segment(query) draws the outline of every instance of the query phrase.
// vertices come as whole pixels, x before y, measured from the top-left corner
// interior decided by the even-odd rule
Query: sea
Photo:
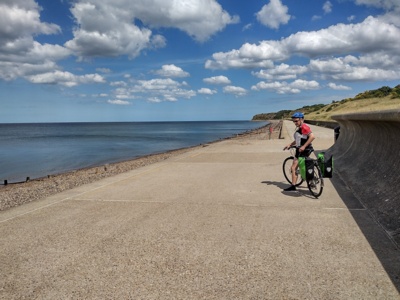
[[[129,160],[144,156],[203,144],[231,137],[265,126],[269,122],[237,121],[203,121],[199,122],[140,122],[66,123],[0,124],[0,184],[22,182],[28,179],[35,179],[81,169]]]

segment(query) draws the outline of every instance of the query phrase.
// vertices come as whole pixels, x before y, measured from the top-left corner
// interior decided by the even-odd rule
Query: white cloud
[[[297,88],[303,90],[314,90],[319,88],[320,87],[318,82],[314,81],[315,80],[310,81],[299,79],[296,80],[290,84],[291,86],[292,87]]]
[[[356,4],[363,5],[372,6],[385,9],[386,10],[395,10],[399,11],[400,9],[400,2],[397,0],[355,0]]]
[[[154,103],[160,103],[164,101],[157,97],[150,97],[146,100],[149,102]]]
[[[21,77],[30,76],[39,73],[45,73],[55,71],[58,67],[56,62],[69,56],[71,52],[60,45],[41,44],[35,41],[33,36],[42,35],[58,34],[62,31],[57,24],[51,24],[40,21],[40,13],[41,9],[35,1],[31,0],[18,1],[9,1],[0,3],[0,79],[11,80]]]
[[[400,57],[391,57],[383,54],[381,55],[370,55],[362,56],[359,58],[352,56],[347,56],[343,58],[320,59],[311,61],[308,68],[315,73],[320,75],[323,79],[332,80],[361,81],[375,81],[396,80],[400,79],[400,71],[397,66],[400,64]]]
[[[12,42],[16,41],[22,37],[29,39],[33,34],[55,34],[61,32],[59,25],[46,23],[40,21],[40,11],[41,9],[37,3],[32,0],[27,0],[25,1],[7,1],[10,3],[0,3],[0,45],[6,46],[6,42]]]
[[[213,54],[213,59],[206,62],[205,67],[211,69],[248,68],[256,68],[267,69],[253,74],[273,81],[274,76],[279,76],[278,70],[274,69],[274,62],[284,61],[297,56],[301,56],[310,58],[311,71],[316,72],[321,77],[338,80],[342,79],[351,80],[376,80],[378,76],[383,76],[380,80],[394,79],[398,78],[398,67],[400,63],[400,38],[400,27],[395,24],[393,14],[390,18],[380,18],[368,17],[362,22],[358,24],[338,24],[318,31],[304,32],[298,32],[278,41],[263,41],[256,45],[247,43],[243,45],[237,50],[232,50],[226,53],[221,52]],[[345,62],[343,56],[351,53],[353,58],[352,66]],[[339,71],[335,71],[336,67],[327,65],[337,65],[336,59],[340,61]],[[332,57],[331,61],[327,64],[326,57]],[[279,74],[283,76],[290,76],[290,74]],[[318,63],[317,57],[322,57]],[[277,77],[278,80],[286,79]],[[328,74],[323,74],[325,70]]]
[[[259,22],[266,26],[270,28],[277,29],[279,28],[281,24],[287,24],[291,17],[288,13],[288,7],[282,4],[281,0],[270,0],[270,3],[263,6],[261,10],[256,15]]]
[[[57,66],[54,62],[48,61],[44,61],[43,64],[38,64],[26,62],[21,63],[17,62],[8,61],[4,60],[5,61],[0,61],[0,78],[6,80],[13,80],[19,77],[25,77],[33,74],[49,72],[57,68]]]
[[[128,101],[126,101],[115,99],[117,100],[108,100],[107,103],[115,105],[128,105],[132,104]]]
[[[346,19],[350,22],[353,22],[351,21],[355,20],[356,17],[353,15],[350,16]]]
[[[328,87],[334,90],[350,90],[353,88],[343,85],[338,85],[334,83],[328,83]]]
[[[124,81],[114,81],[110,83],[111,86],[115,86],[126,87],[127,85],[128,84]]]
[[[251,23],[247,24],[242,28],[242,31],[246,31],[251,29],[253,26],[253,24]]]
[[[398,66],[400,65],[400,56],[392,55],[388,53],[382,52],[376,52],[357,57],[350,55],[338,59],[347,64],[352,64],[358,66],[365,66],[369,68],[379,69],[380,68],[388,70],[392,69],[393,70],[399,70]]]
[[[288,55],[280,42],[274,41],[263,41],[258,45],[247,43],[243,45],[239,50],[233,50],[229,52],[220,52],[212,54],[213,60],[207,60],[205,66],[208,69],[219,69],[242,68],[273,68],[273,60],[279,61],[287,59]]]
[[[114,92],[115,98],[119,99],[123,99],[144,98],[151,102],[157,103],[165,101],[177,101],[180,99],[189,99],[196,96],[196,92],[192,90],[185,88],[188,84],[185,82],[180,82],[167,78],[165,79],[160,79],[140,80],[134,81],[131,83],[126,83],[123,87],[120,83],[118,88]]]
[[[78,76],[68,72],[56,71],[29,76],[26,78],[33,83],[48,84],[59,84],[64,86],[71,87],[84,83],[86,84],[93,83],[105,83],[104,79],[101,75],[97,74],[90,74]]]
[[[204,82],[207,83],[217,85],[227,85],[231,83],[231,81],[225,76],[219,75],[221,76],[216,76],[208,78],[203,79]]]
[[[200,94],[208,95],[212,95],[217,93],[217,91],[209,89],[210,88],[202,88],[197,91]]]
[[[326,1],[323,6],[324,13],[327,14],[332,12],[332,3],[330,1]]]
[[[297,94],[304,90],[314,90],[320,87],[319,83],[315,81],[308,81],[299,79],[289,83],[285,81],[281,82],[260,82],[256,85],[252,86],[252,90],[256,91],[267,90],[275,92],[279,94]]]
[[[166,27],[177,28],[185,32],[196,40],[202,42],[207,40],[216,33],[224,29],[227,25],[239,22],[239,16],[230,16],[221,6],[216,0],[187,0],[182,3],[182,1],[148,0],[137,0],[133,2],[129,0],[122,1],[126,6],[124,7],[131,7],[133,12],[135,13],[135,17],[139,19],[151,28],[160,27]]]
[[[186,0],[184,4],[178,1],[150,0],[138,0],[134,1],[126,0],[115,1],[107,0],[77,0],[71,9],[77,25],[74,31],[74,38],[65,43],[66,47],[81,57],[112,56],[126,55],[131,58],[135,58],[144,50],[150,48],[161,48],[166,46],[166,37],[152,34],[152,28],[167,27],[180,29],[198,41],[203,42],[207,40],[216,33],[222,30],[228,25],[238,22],[238,17],[231,17],[216,0]],[[142,28],[134,24],[135,19],[141,20],[143,24]]]
[[[271,69],[263,70],[258,71],[260,72],[252,72],[253,75],[259,78],[269,80],[285,80],[294,79],[298,77],[296,76],[306,73],[308,70],[308,68],[304,66],[294,65],[281,64]]]
[[[322,17],[318,15],[314,15],[312,18],[312,21],[316,21],[322,19]]]
[[[159,48],[163,48],[167,45],[167,41],[166,38],[160,35],[153,35],[151,38],[151,43],[150,43],[152,47],[156,49]]]
[[[131,95],[127,94],[119,94],[117,92],[115,98],[120,99],[135,99],[135,97]]]
[[[116,5],[112,5],[106,1],[95,0],[88,2],[78,2],[73,5],[71,12],[75,18],[77,25],[78,25],[74,31],[74,39],[65,43],[66,47],[71,50],[77,55],[81,57],[111,56],[126,55],[132,58],[138,56],[141,51],[150,46],[151,31],[146,28],[141,29],[133,24],[134,14],[128,9],[122,10]]]
[[[223,92],[226,93],[232,94],[236,96],[245,96],[247,93],[246,89],[242,88],[243,87],[231,86],[227,86],[223,88]]]
[[[173,88],[174,89],[182,85],[182,84],[178,82],[171,79],[152,79],[150,80],[138,80],[138,84],[135,86],[140,90],[164,90],[169,88]]]
[[[296,94],[301,92],[302,91],[296,88],[292,88],[287,82],[273,82],[269,83],[265,82],[259,82],[257,85],[252,87],[252,90],[260,91],[261,90],[267,90],[275,92],[279,94]]]
[[[346,24],[338,24],[322,30],[310,32],[300,32],[292,35],[285,39],[281,42],[284,49],[293,55],[297,54],[311,57],[325,55],[341,55],[354,52],[367,53],[384,50],[391,51],[395,53],[400,45],[400,40],[395,41],[395,37],[400,35],[400,29],[393,25],[383,22],[378,19],[371,17],[367,17],[362,23],[345,25]]]
[[[96,71],[102,73],[111,73],[111,69],[107,68],[96,68]]]
[[[182,69],[181,68],[174,65],[163,65],[161,70],[157,70],[155,73],[158,75],[165,77],[188,77],[191,75],[187,72],[186,72]]]

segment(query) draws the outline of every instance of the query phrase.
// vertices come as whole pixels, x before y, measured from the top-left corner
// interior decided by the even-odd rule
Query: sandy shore
[[[6,210],[10,208],[47,197],[66,190],[70,189],[108,177],[112,176],[135,169],[167,159],[206,145],[199,145],[197,146],[174,150],[158,154],[150,155],[127,161],[90,168],[78,170],[49,177],[32,180],[28,182],[7,185],[0,187],[0,211]],[[279,137],[279,133],[281,122],[273,120],[271,124],[245,133],[229,139],[274,139]],[[274,129],[270,136],[270,126]]]

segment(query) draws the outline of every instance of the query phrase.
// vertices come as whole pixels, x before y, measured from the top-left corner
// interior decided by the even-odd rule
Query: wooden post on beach
[[[8,181],[6,180],[4,180],[4,185],[7,185],[8,183]]]
[[[280,125],[279,130],[279,139],[280,139],[284,138],[282,136],[283,120],[284,120],[282,116],[282,119],[279,123],[279,127]]]

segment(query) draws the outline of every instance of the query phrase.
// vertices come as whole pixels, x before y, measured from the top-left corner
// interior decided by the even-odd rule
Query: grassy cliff
[[[359,94],[353,98],[349,98],[338,101],[333,101],[329,104],[318,104],[310,106],[306,106],[293,110],[283,110],[276,112],[258,114],[253,117],[253,120],[271,120],[276,119],[289,118],[295,111],[299,111],[303,112],[308,120],[331,121],[331,115],[342,114],[357,112],[363,112],[383,110],[394,109],[400,109],[400,85],[395,86],[397,87],[391,88],[386,86],[378,89],[364,92]]]

